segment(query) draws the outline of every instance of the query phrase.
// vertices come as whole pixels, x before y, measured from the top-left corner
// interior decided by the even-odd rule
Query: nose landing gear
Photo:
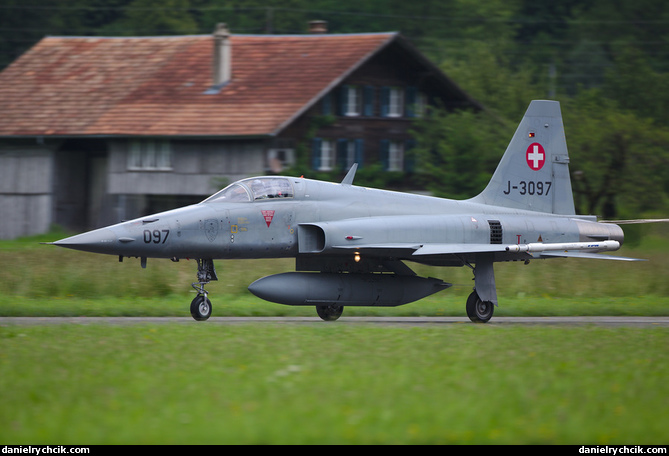
[[[198,294],[192,301],[190,307],[190,311],[193,318],[197,321],[202,321],[206,320],[210,317],[212,309],[211,302],[206,295],[208,294],[206,291],[202,294]]]
[[[206,320],[210,317],[212,310],[211,302],[208,298],[208,293],[204,288],[209,282],[218,280],[212,259],[197,259],[198,268],[197,275],[198,282],[192,283],[192,287],[196,290],[197,295],[192,301],[190,307],[190,311],[193,318],[198,321],[202,321]]]

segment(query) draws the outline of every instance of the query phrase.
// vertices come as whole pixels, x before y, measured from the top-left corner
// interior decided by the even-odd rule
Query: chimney
[[[219,86],[225,84],[231,80],[231,54],[232,52],[230,40],[230,32],[225,23],[218,23],[213,35],[214,39],[213,72],[213,86]]]
[[[324,34],[328,32],[327,25],[327,21],[321,20],[313,20],[309,22],[309,33],[312,34]]]

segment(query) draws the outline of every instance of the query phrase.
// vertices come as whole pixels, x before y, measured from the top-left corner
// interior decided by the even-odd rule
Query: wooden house
[[[53,223],[75,230],[87,229],[198,201],[235,179],[261,174],[280,173],[300,160],[316,171],[345,170],[355,161],[364,166],[380,162],[385,170],[406,170],[405,152],[412,146],[411,122],[424,113],[428,105],[438,103],[450,109],[481,107],[398,33],[271,35],[231,35],[222,23],[212,35],[155,37],[45,37],[0,73],[0,239],[45,232]]]

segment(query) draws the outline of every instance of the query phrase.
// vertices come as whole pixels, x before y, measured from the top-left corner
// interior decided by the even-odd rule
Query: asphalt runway
[[[199,325],[207,324],[222,325],[262,323],[271,324],[352,324],[411,325],[415,326],[432,325],[473,324],[467,317],[342,317],[335,322],[325,322],[316,317],[212,317],[205,322],[197,322],[189,317],[0,317],[0,326],[31,325],[86,325],[90,324],[107,325],[165,324],[172,323]],[[574,316],[572,317],[494,317],[485,325],[489,326],[506,325],[561,325],[565,326],[588,325],[611,326],[648,327],[669,327],[669,317],[613,316]]]

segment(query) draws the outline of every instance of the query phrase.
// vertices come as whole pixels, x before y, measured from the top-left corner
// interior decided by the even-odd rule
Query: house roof
[[[212,85],[212,58],[214,42],[212,36],[140,37],[46,37],[0,73],[0,136],[151,135],[156,136],[247,136],[275,134],[353,71],[400,35],[392,33],[329,35],[232,35],[232,80],[219,90],[210,90]]]

